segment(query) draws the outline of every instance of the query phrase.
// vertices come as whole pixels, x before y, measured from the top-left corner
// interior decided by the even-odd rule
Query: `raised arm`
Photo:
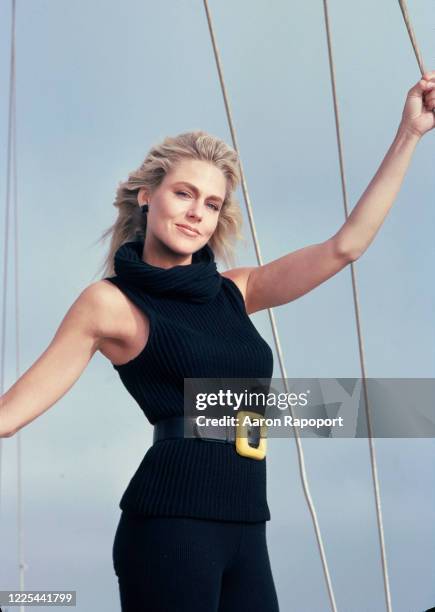
[[[104,306],[106,298],[97,281],[83,291],[69,309],[48,347],[32,366],[0,398],[0,437],[9,437],[43,413],[60,399],[75,383],[98,348],[100,340],[105,332],[107,316]]]
[[[287,303],[305,294],[338,272],[344,267],[361,256],[376,236],[399,191],[416,146],[421,137],[435,127],[435,75],[435,71],[428,73],[408,92],[400,124],[395,137],[378,170],[344,224],[332,237],[318,244],[311,245],[285,255],[280,258],[261,266],[240,268],[226,271],[223,275],[230,277],[238,286],[244,297],[248,314]]]
[[[435,116],[433,110],[435,106],[435,71],[424,74],[424,78],[409,90],[406,100],[401,121],[394,139],[379,168],[338,234],[338,238],[344,249],[352,253],[354,258],[361,256],[372,242],[394,202],[401,186],[416,146],[423,135],[435,127]]]

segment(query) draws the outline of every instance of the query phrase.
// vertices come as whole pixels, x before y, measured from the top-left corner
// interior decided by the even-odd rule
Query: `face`
[[[198,160],[181,160],[165,177],[161,184],[149,195],[144,187],[138,191],[138,201],[141,205],[146,202],[150,203],[147,218],[146,242],[150,251],[163,253],[162,246],[179,255],[187,256],[197,251],[208,242],[216,228],[220,212],[226,192],[226,179],[222,171],[211,163]],[[192,231],[181,226],[189,226]]]

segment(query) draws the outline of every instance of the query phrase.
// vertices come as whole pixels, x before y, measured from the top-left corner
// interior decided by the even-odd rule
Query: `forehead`
[[[226,178],[222,171],[212,163],[200,160],[180,160],[165,177],[165,181],[172,184],[177,182],[181,182],[185,181],[193,184],[202,192],[207,193],[208,191],[224,196],[226,188]]]

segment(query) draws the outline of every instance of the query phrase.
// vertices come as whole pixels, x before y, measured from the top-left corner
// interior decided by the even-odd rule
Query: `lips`
[[[199,235],[200,234],[196,231],[191,230],[185,226],[184,225],[176,224],[177,228],[185,234],[191,237],[195,237]]]

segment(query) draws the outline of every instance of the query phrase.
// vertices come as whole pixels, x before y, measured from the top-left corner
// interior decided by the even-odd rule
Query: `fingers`
[[[434,71],[424,73],[424,74],[420,82],[422,84],[423,90],[422,96],[424,104],[427,110],[432,111],[435,109],[435,82],[431,79],[435,79],[435,71]]]
[[[422,79],[408,91],[408,95],[415,96],[420,96],[431,91],[435,88],[435,81],[425,80],[427,79]],[[434,73],[433,72],[435,78],[435,71]],[[430,72],[426,74],[431,74]]]
[[[409,90],[408,94],[420,95],[424,92],[427,91],[435,86],[435,70],[433,71],[425,72],[422,76],[420,80]]]
[[[425,112],[435,113],[435,71],[424,72],[421,78],[408,92],[404,113],[408,110],[412,110],[412,112],[417,113]]]
[[[424,98],[424,104],[426,108],[426,109],[431,111],[435,109],[435,95],[431,95]]]

